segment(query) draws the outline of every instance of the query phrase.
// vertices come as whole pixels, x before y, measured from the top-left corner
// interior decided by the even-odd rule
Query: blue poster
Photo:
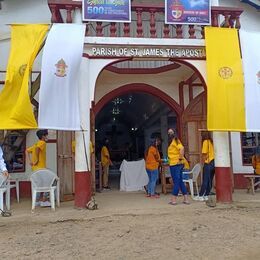
[[[209,25],[211,22],[211,15],[210,0],[165,0],[165,23],[168,24],[192,24]]]
[[[83,21],[98,21],[103,22],[101,21],[112,22],[131,22],[131,0],[83,0],[83,6],[82,11],[83,17]]]

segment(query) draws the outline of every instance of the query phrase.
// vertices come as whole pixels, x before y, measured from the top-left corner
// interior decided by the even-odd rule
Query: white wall
[[[240,133],[236,132],[231,132],[230,137],[231,135],[231,142],[232,158],[233,172],[236,173],[253,173],[253,167],[251,166],[244,166],[242,163],[242,157],[241,140]]]

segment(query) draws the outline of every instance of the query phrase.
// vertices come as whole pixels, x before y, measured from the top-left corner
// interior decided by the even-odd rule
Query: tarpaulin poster
[[[103,22],[101,21],[112,22],[131,22],[131,0],[83,0],[83,21],[98,21]]]
[[[211,23],[211,19],[210,0],[165,0],[165,23],[168,24],[193,24],[208,25]]]

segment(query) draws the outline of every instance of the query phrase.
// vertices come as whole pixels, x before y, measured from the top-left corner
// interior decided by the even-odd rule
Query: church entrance
[[[167,157],[167,129],[170,127],[177,128],[178,124],[178,116],[172,108],[159,98],[151,94],[143,92],[133,92],[129,92],[115,97],[106,103],[96,116],[95,121],[95,138],[96,156],[97,160],[100,160],[100,153],[104,139],[108,138],[110,155],[113,164],[110,168],[109,175],[109,180],[110,186],[114,189],[119,189],[120,177],[120,166],[123,160],[132,161],[136,161],[144,159],[144,154],[152,139],[158,137],[162,139],[162,144],[160,148],[161,156],[165,158]]]
[[[109,179],[111,187],[115,189],[120,189],[120,166],[123,160],[132,161],[137,161],[144,158],[145,151],[153,138],[159,137],[163,140],[160,148],[162,157],[167,158],[167,153],[168,141],[167,132],[168,128],[173,128],[177,129],[177,133],[185,148],[185,156],[190,162],[190,168],[200,161],[201,141],[200,130],[205,129],[206,123],[206,88],[204,80],[198,69],[193,65],[185,61],[147,61],[129,61],[114,63],[105,67],[98,77],[96,83],[90,118],[91,124],[91,140],[95,147],[95,156],[96,162],[100,162],[100,153],[103,142],[105,138],[109,138],[109,145],[110,153],[113,164],[110,168],[110,175]],[[93,179],[96,179],[97,172],[100,167],[92,160],[93,164],[96,169],[92,171]],[[95,189],[98,183],[98,179],[96,182],[93,188]]]

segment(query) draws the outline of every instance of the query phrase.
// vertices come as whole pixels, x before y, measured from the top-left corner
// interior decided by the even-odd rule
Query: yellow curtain
[[[5,84],[3,89],[0,94],[0,129],[30,129],[37,128],[37,124],[33,112],[32,106],[29,95],[29,88],[28,90],[30,73],[35,58],[42,44],[48,29],[48,25],[34,24],[26,25],[11,25],[11,49],[7,69]]]
[[[208,130],[215,131],[245,131],[246,127],[245,116],[244,79],[243,78],[242,64],[240,52],[238,33],[237,29],[226,28],[206,27],[205,31],[206,49],[207,77],[207,124]]]

